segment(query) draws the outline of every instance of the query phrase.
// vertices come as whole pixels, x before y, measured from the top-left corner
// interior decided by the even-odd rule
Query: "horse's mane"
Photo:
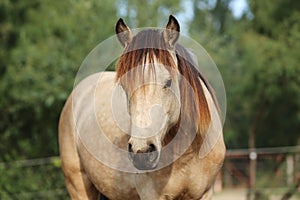
[[[200,81],[202,81],[209,91],[212,93],[211,88],[206,80],[199,71],[196,66],[196,64],[192,58],[191,54],[184,47],[177,43],[176,48],[176,52],[178,63],[178,69],[180,73],[185,79],[185,81],[181,80],[180,86],[181,98],[181,102],[182,110],[187,111],[185,118],[189,121],[184,123],[195,123],[193,125],[198,126],[197,128],[201,135],[205,133],[208,128],[211,121],[211,117],[207,101],[205,95],[203,87]]]
[[[145,70],[144,65],[153,64],[155,60],[167,67],[173,77],[176,71],[177,67],[171,54],[168,50],[161,31],[149,29],[150,30],[144,30],[138,33],[126,47],[117,64],[116,75],[117,80],[121,82],[128,90],[134,89],[135,81],[142,81],[140,80],[136,80],[144,77]],[[175,49],[178,66],[178,70],[185,80],[182,77],[180,81],[181,111],[181,120],[185,119],[184,121],[195,128],[201,135],[205,133],[208,128],[211,121],[211,116],[201,80],[213,96],[212,90],[208,83],[197,69],[196,64],[193,60],[191,54],[181,44],[176,44]],[[154,67],[150,67],[150,71],[146,73],[153,73]],[[136,67],[138,66],[142,66],[144,67]]]

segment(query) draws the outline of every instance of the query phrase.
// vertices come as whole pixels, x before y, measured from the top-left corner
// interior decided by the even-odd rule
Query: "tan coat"
[[[99,191],[110,199],[120,199],[124,200],[141,199],[205,199],[211,199],[212,191],[212,187],[216,176],[223,162],[225,150],[222,133],[213,149],[203,158],[199,157],[198,152],[194,152],[192,146],[178,159],[172,164],[164,168],[157,171],[146,173],[128,173],[113,169],[107,166],[100,161],[104,155],[109,157],[111,162],[117,164],[119,160],[125,160],[118,157],[119,155],[113,151],[107,151],[109,148],[105,142],[99,141],[98,131],[103,131],[110,142],[122,149],[126,150],[129,136],[123,132],[115,122],[110,104],[115,85],[115,74],[112,72],[104,72],[106,73],[92,75],[79,84],[70,96],[65,105],[61,115],[59,126],[59,139],[61,159],[67,187],[70,195],[72,199],[99,199]],[[84,136],[76,134],[79,132],[88,134]],[[132,166],[122,163],[122,166],[128,166],[128,170]],[[93,108],[97,101],[97,109]],[[87,144],[92,146],[86,147]],[[101,77],[100,81],[97,80]]]

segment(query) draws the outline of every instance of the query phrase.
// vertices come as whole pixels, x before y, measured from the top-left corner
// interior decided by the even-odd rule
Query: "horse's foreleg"
[[[65,178],[66,187],[67,187],[70,196],[72,200],[79,200],[83,199],[88,200],[94,200],[99,199],[100,195],[99,193],[89,179],[84,170],[80,162],[80,160],[78,154],[76,150],[72,151],[68,151],[68,155],[66,155],[61,151],[62,166]]]
[[[64,173],[66,186],[68,190],[70,196],[72,200],[78,200],[82,199],[93,200],[99,199],[100,195],[99,193],[89,179],[82,168],[77,152],[78,151],[71,151],[67,157],[65,157],[64,153],[61,153],[62,161],[62,166]]]
[[[80,161],[80,158],[78,154],[75,142],[74,127],[73,117],[72,110],[72,105],[69,100],[64,108],[60,119],[59,130],[59,140],[60,154],[62,163],[62,167],[64,174],[65,178],[65,182],[70,196],[72,200],[79,200],[83,199],[92,200],[99,199],[99,193],[93,185],[85,173]]]
[[[73,174],[71,177],[65,177],[65,180],[68,191],[70,196],[72,200],[82,200],[80,199],[94,200],[99,199],[100,195],[100,194],[93,185],[88,179],[87,177],[80,172],[80,173]]]

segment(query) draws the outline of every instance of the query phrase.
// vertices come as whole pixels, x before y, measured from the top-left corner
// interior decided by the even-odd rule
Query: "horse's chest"
[[[197,159],[191,159],[189,165],[182,167],[184,168],[179,168],[175,169],[169,178],[168,183],[165,187],[163,194],[165,197],[165,199],[183,200],[194,199],[200,199],[205,193],[213,184],[213,177],[207,174],[205,168],[205,164],[201,162]]]

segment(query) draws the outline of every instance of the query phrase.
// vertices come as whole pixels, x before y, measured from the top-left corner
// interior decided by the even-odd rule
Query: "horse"
[[[200,72],[191,52],[178,42],[180,35],[180,26],[176,18],[170,15],[167,25],[163,30],[150,28],[134,34],[121,18],[117,21],[115,29],[117,37],[124,49],[122,54],[118,59],[115,72],[101,72],[90,75],[79,83],[68,98],[62,110],[59,122],[59,149],[66,186],[71,199],[98,199],[104,196],[108,199],[117,200],[135,199],[148,200],[158,199],[162,200],[171,199],[197,199],[206,200],[212,198],[214,181],[223,163],[226,149],[223,138],[221,116],[213,88]]]

